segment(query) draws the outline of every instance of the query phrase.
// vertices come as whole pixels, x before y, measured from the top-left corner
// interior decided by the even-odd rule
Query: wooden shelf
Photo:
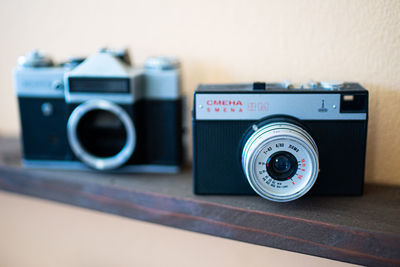
[[[22,169],[19,165],[20,159],[20,147],[18,140],[0,138],[0,189],[13,192],[60,202],[150,222],[231,239],[358,264],[373,266],[400,266],[400,188],[371,185],[366,185],[363,197],[324,197],[308,196],[290,203],[273,203],[256,196],[195,196],[192,191],[192,177],[190,169],[178,175],[134,174],[119,174],[77,171],[33,170]]]

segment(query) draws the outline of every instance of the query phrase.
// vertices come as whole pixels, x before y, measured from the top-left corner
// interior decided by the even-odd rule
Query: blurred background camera
[[[19,58],[14,71],[15,87],[19,105],[22,131],[23,151],[23,164],[28,167],[45,167],[71,169],[84,169],[88,167],[99,170],[118,170],[131,172],[178,172],[183,161],[183,146],[182,142],[183,126],[183,99],[181,93],[181,74],[179,61],[172,57],[156,57],[148,58],[143,67],[133,67],[127,49],[115,50],[103,48],[89,58],[72,58],[66,62],[57,64],[48,56],[38,51],[33,51]]]

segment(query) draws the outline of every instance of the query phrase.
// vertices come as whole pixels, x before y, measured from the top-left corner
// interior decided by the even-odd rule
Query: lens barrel
[[[242,151],[242,168],[249,183],[256,193],[267,199],[278,202],[286,202],[299,198],[308,192],[314,184],[317,178],[319,168],[318,151],[316,144],[310,134],[302,127],[296,124],[287,122],[272,122],[259,127],[253,124],[252,128],[256,129],[246,141]]]

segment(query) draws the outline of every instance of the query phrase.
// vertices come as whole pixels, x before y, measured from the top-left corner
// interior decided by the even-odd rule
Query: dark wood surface
[[[197,196],[192,194],[192,177],[189,169],[178,175],[144,174],[119,174],[78,171],[30,170],[20,168],[20,152],[19,142],[15,139],[0,138],[0,189],[4,190],[61,202],[150,222],[231,239],[358,264],[374,266],[400,266],[400,188],[374,185],[366,185],[364,195],[360,197],[307,197],[288,203],[273,203],[256,196]]]

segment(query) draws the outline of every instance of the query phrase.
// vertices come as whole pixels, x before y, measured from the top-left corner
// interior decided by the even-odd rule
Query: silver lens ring
[[[264,198],[278,202],[285,202],[294,200],[306,194],[312,187],[317,179],[319,167],[318,154],[318,150],[316,144],[310,135],[302,128],[294,124],[285,122],[275,122],[266,125],[256,130],[249,138],[246,142],[242,152],[242,167],[249,183],[255,192]],[[266,168],[271,168],[269,160],[275,155],[280,153],[290,153],[297,162],[297,170],[293,176],[282,180],[278,180],[272,177]]]
[[[104,100],[91,100],[77,106],[70,116],[67,125],[67,135],[70,146],[75,155],[84,163],[93,168],[100,170],[107,170],[117,168],[123,164],[132,156],[136,143],[136,135],[135,128],[131,119],[127,113],[119,106]],[[84,115],[93,110],[100,110],[107,111],[115,115],[123,123],[126,133],[126,142],[120,152],[113,156],[109,157],[96,157],[85,150],[78,139],[77,132],[77,128],[80,121]]]

